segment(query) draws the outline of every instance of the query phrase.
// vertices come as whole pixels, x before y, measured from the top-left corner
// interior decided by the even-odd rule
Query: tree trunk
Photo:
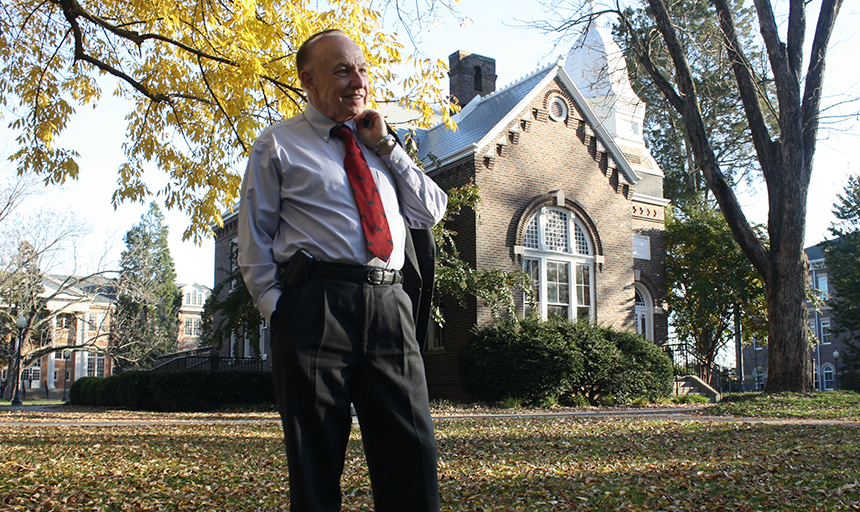
[[[730,6],[725,0],[713,0],[748,122],[767,188],[769,203],[768,217],[769,246],[765,247],[752,230],[733,191],[721,171],[706,132],[692,72],[664,0],[647,0],[673,63],[674,75],[663,75],[650,59],[647,42],[632,41],[638,58],[667,99],[682,117],[687,128],[697,165],[702,171],[738,244],[765,281],[768,304],[768,373],[766,391],[812,391],[812,372],[806,326],[807,313],[805,292],[807,267],[803,250],[807,198],[815,149],[826,51],[842,0],[823,0],[812,46],[804,90],[801,96],[803,39],[806,27],[805,2],[791,1],[787,44],[779,39],[779,30],[770,0],[754,0],[761,34],[767,50],[778,99],[779,135],[772,137],[763,112],[757,83],[737,35]]]
[[[774,278],[767,284],[768,314],[768,371],[765,391],[770,392],[784,391],[809,392],[813,391],[811,359],[807,334],[807,316],[805,292],[806,276],[805,263],[802,254],[775,254],[773,260],[773,267],[776,271]]]

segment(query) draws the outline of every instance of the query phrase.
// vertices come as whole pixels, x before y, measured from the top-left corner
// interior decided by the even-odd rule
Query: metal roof
[[[430,164],[431,156],[440,160],[445,160],[465,149],[477,144],[490,132],[519,104],[532,93],[537,93],[538,86],[551,74],[556,65],[543,68],[500,91],[479,99],[477,97],[461,111],[457,131],[451,132],[442,124],[436,125],[420,136],[419,159]]]
[[[456,131],[450,131],[442,123],[419,135],[419,158],[430,168],[443,165],[476,151],[480,151],[491,141],[517,116],[521,116],[524,109],[545,87],[552,80],[557,78],[570,93],[585,119],[629,183],[636,183],[641,179],[632,168],[621,150],[609,134],[570,77],[560,64],[556,63],[542,68],[499,91],[484,97],[477,97],[464,107],[458,115]]]

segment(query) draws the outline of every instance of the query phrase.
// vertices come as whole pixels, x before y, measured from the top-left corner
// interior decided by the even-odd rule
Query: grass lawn
[[[443,511],[690,510],[860,510],[860,429],[857,425],[767,424],[763,423],[551,417],[468,419],[438,418],[436,422]],[[72,412],[60,413],[0,412],[0,510],[287,510],[289,501],[285,460],[279,423],[274,413],[246,413],[203,415],[115,412]],[[357,427],[352,434],[343,481],[345,511],[371,510],[371,498]],[[83,421],[143,419],[156,420],[145,425],[84,426]],[[53,418],[80,418],[79,425],[58,427],[40,424]],[[759,395],[737,403],[780,402],[782,398]],[[794,397],[793,404],[814,397]],[[456,413],[450,406],[441,412]],[[25,420],[24,426],[8,423]]]
[[[707,414],[778,418],[831,419],[860,421],[860,394],[849,391],[830,391],[830,392],[806,394],[790,393],[769,394],[757,393],[732,394],[726,395],[721,403],[707,408]]]

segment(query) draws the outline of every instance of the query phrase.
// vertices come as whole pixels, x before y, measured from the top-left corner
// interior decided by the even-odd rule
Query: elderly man
[[[358,415],[377,512],[439,511],[435,442],[421,354],[415,331],[412,304],[401,283],[409,229],[429,229],[442,218],[448,201],[444,192],[418,168],[390,135],[380,114],[366,109],[369,92],[367,65],[362,50],[340,30],[330,30],[314,35],[303,44],[297,55],[297,70],[309,102],[303,113],[265,129],[254,145],[244,179],[239,216],[239,266],[258,310],[268,319],[272,335],[273,379],[287,447],[292,512],[323,512],[340,510],[341,494],[339,485],[351,423],[350,402]]]

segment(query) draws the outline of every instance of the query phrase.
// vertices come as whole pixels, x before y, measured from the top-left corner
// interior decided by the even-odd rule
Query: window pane
[[[590,317],[590,309],[587,307],[578,307],[577,310],[577,320],[589,321]]]
[[[590,268],[588,265],[578,264],[576,270],[577,304],[581,306],[591,306],[590,298]]]
[[[575,231],[576,251],[578,254],[585,255],[591,255],[590,251],[587,237],[585,233],[578,224],[574,224]]]
[[[644,336],[648,335],[647,334],[647,315],[643,312],[636,312],[637,324],[637,334]]]
[[[568,318],[568,307],[555,305],[549,305],[547,313],[549,318],[558,316],[556,317]]]
[[[536,214],[530,221],[527,226],[526,231],[524,237],[524,246],[528,248],[535,249],[539,249],[538,217]]]
[[[540,260],[536,259],[524,259],[524,271],[528,274],[531,283],[534,303],[526,303],[525,306],[524,312],[526,316],[530,315],[533,307],[540,303]]]
[[[569,264],[561,262],[547,262],[547,290],[548,316],[563,316],[568,317],[570,298]]]
[[[549,303],[559,303],[559,284],[550,282],[547,284],[548,300]]]
[[[554,251],[569,252],[569,247],[568,214],[557,210],[547,210],[544,215],[544,240],[546,249]]]

